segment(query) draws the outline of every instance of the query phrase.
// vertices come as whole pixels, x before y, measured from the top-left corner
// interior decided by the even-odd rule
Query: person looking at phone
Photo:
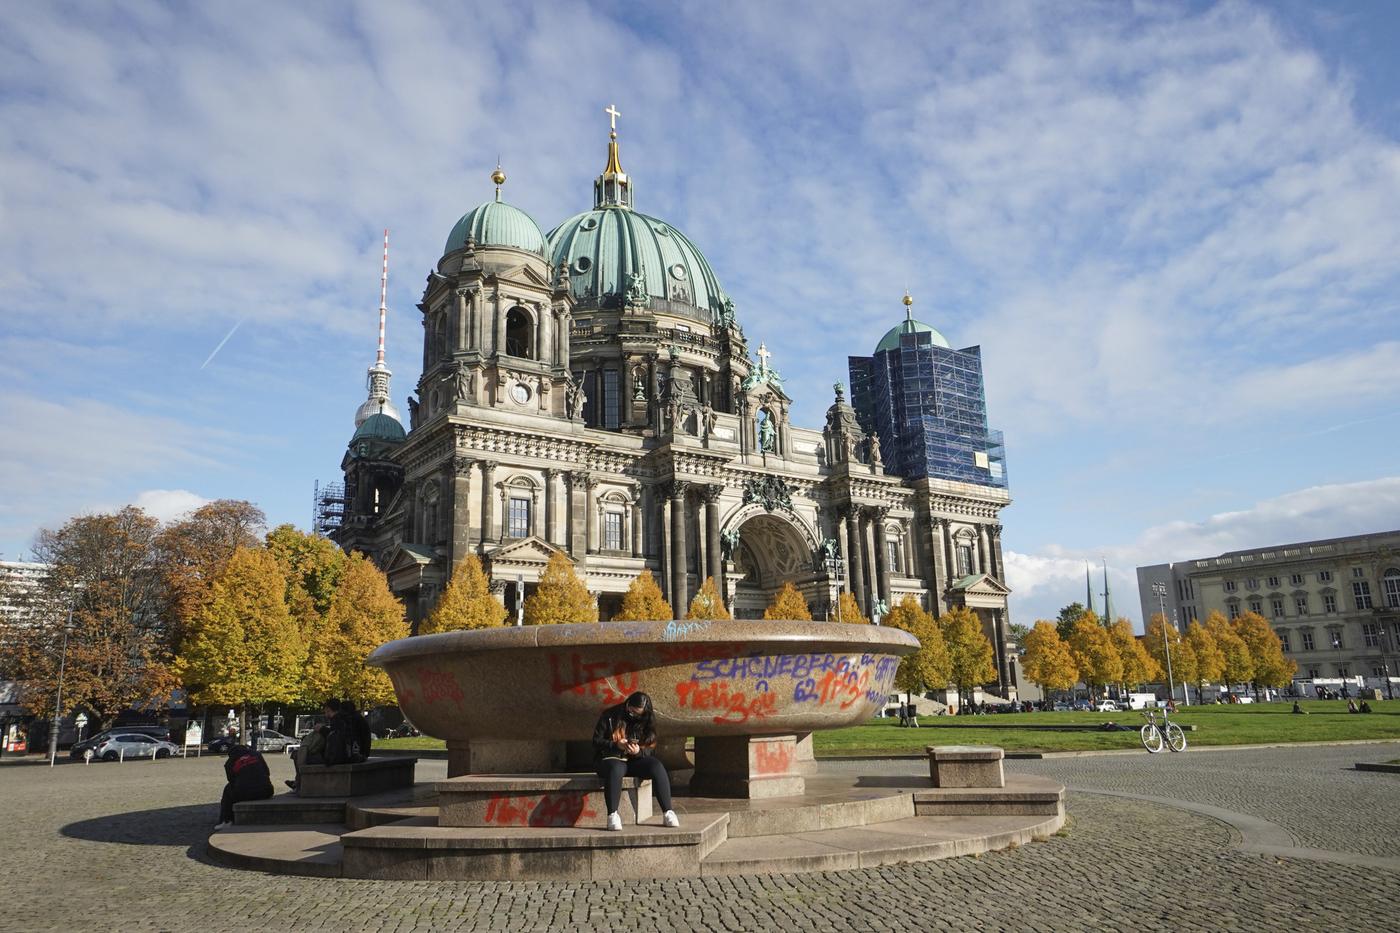
[[[679,820],[673,809],[669,777],[664,765],[652,755],[656,742],[652,701],[646,693],[635,692],[622,703],[605,709],[595,727],[593,738],[595,769],[604,786],[608,830],[621,831],[622,823],[618,808],[620,802],[623,776],[651,780],[653,793],[663,810],[663,824],[668,827],[679,827]]]

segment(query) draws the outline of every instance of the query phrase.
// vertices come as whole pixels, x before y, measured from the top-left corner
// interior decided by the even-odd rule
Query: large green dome
[[[709,321],[723,312],[726,298],[707,260],[688,238],[664,221],[624,207],[600,207],[571,217],[548,234],[549,257],[557,269],[562,263],[568,267],[571,293],[579,307],[607,307],[621,302],[628,291],[632,273],[641,273],[647,297],[690,306],[702,320]]]
[[[905,334],[930,334],[930,344],[944,348],[950,348],[950,344],[943,335],[934,328],[919,321],[909,318],[887,332],[879,342],[875,350],[876,353],[900,348],[900,337]]]
[[[472,237],[477,247],[504,246],[528,251],[542,256],[546,255],[545,239],[539,227],[528,214],[502,201],[497,200],[485,202],[462,216],[456,223],[448,237],[442,254],[446,255],[465,246],[468,236]]]

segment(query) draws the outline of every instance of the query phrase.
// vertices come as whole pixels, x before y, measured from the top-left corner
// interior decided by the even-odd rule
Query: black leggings
[[[651,780],[653,793],[664,812],[673,809],[669,779],[665,766],[654,757],[647,756],[624,760],[613,758],[605,759],[598,763],[596,770],[604,785],[605,800],[608,814],[617,812],[621,795],[622,781],[624,776]]]

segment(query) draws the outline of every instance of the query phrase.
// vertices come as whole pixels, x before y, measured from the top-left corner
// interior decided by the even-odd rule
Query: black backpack
[[[339,765],[363,760],[363,755],[353,728],[347,728],[347,723],[337,716],[330,724],[326,739],[325,758],[326,765]]]

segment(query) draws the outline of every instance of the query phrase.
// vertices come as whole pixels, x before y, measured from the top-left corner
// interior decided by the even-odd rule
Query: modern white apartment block
[[[1400,673],[1400,531],[1385,532],[1228,552],[1217,556],[1136,568],[1144,621],[1165,607],[1168,618],[1184,630],[1192,619],[1203,620],[1216,609],[1231,618],[1250,610],[1270,619],[1287,655],[1298,663],[1297,680],[1364,679],[1368,686],[1387,688],[1387,679]],[[1163,584],[1166,592],[1158,596],[1153,584]]]

